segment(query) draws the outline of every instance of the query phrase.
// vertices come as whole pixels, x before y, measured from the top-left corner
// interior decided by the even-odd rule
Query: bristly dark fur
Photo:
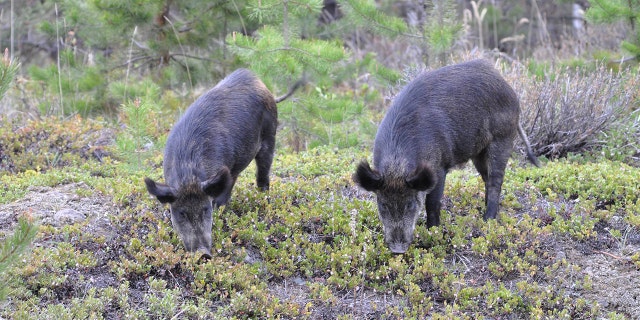
[[[520,110],[518,97],[511,87],[487,61],[475,60],[422,73],[404,87],[396,97],[380,125],[374,142],[373,159],[374,170],[365,163],[359,164],[353,180],[367,190],[376,192],[380,217],[385,227],[385,238],[392,251],[400,253],[405,251],[413,236],[413,230],[419,209],[417,204],[424,198],[427,215],[427,226],[438,226],[445,178],[448,170],[471,159],[485,183],[486,205],[485,219],[495,218],[497,212],[504,172],[516,137],[520,135],[527,146],[527,154],[530,161],[538,166],[537,160],[532,154],[526,137],[519,123]]]
[[[178,189],[179,184],[190,182],[194,177],[201,182],[217,174],[222,167],[228,168],[233,182],[255,157],[257,163],[260,186],[268,185],[268,173],[272,161],[277,123],[277,112],[275,100],[270,92],[258,78],[246,69],[239,69],[227,77],[193,103],[173,128],[168,138],[165,150],[164,167],[166,183]],[[215,200],[220,205],[226,204],[231,190],[224,190],[221,194],[222,198]]]
[[[230,198],[232,189],[239,174],[255,159],[257,170],[256,178],[258,189],[269,190],[269,175],[274,153],[277,122],[277,112],[276,101],[272,94],[258,78],[247,69],[239,69],[228,76],[194,102],[174,126],[169,134],[165,148],[163,168],[166,184],[155,183],[152,179],[145,179],[148,191],[160,200],[171,204],[172,220],[173,225],[180,235],[187,250],[204,250],[210,255],[211,241],[211,208],[225,205]],[[302,84],[298,83],[280,101],[291,95]]]

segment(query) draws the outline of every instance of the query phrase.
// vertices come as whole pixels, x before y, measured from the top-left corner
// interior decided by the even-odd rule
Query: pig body
[[[412,241],[416,221],[422,208],[426,207],[428,227],[439,225],[439,218],[446,174],[450,169],[471,159],[485,183],[485,203],[487,207],[484,219],[496,218],[504,174],[508,159],[512,151],[514,140],[519,133],[525,142],[529,159],[537,166],[537,161],[531,152],[527,139],[519,123],[519,101],[514,91],[488,62],[480,59],[423,73],[404,87],[394,100],[378,129],[374,144],[373,159],[374,170],[364,161],[360,163],[354,176],[354,181],[366,190],[375,192],[386,243],[394,253],[404,253]]]
[[[157,183],[149,178],[144,179],[148,190],[162,202],[170,204],[172,225],[179,235],[188,251],[201,251],[204,257],[211,257],[211,245],[212,211],[217,207],[227,204],[238,175],[255,159],[257,168],[256,182],[260,190],[269,190],[269,173],[274,153],[277,118],[276,100],[267,88],[256,76],[246,69],[239,69],[228,76],[194,102],[175,125],[169,134],[164,153],[163,171],[166,184]],[[277,100],[281,101],[293,92],[295,86],[288,94]]]

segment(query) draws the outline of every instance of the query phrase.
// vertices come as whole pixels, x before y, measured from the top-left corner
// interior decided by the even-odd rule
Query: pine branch
[[[341,5],[345,9],[351,11],[350,17],[363,21],[359,24],[371,29],[373,29],[390,36],[395,36],[400,35],[412,38],[420,38],[423,36],[415,34],[408,33],[406,24],[402,19],[389,16],[381,12],[375,5],[376,4],[366,0],[347,0]]]
[[[25,252],[37,234],[37,225],[32,220],[32,218],[23,216],[19,218],[17,231],[16,229],[13,235],[5,239],[0,245],[0,273],[7,269],[10,265],[16,261],[21,254]]]
[[[14,79],[18,71],[20,64],[10,60],[9,53],[8,49],[5,49],[4,55],[0,64],[0,98],[4,96],[4,95],[8,90]]]
[[[9,279],[6,279],[6,271],[12,264],[16,262],[21,255],[27,250],[37,234],[38,227],[29,216],[21,216],[18,221],[18,227],[13,234],[13,235],[0,242],[0,283],[6,284]],[[0,301],[5,300],[7,287],[5,284],[0,290]]]
[[[290,70],[311,68],[322,74],[326,73],[328,68],[345,57],[346,53],[338,43],[309,39],[290,39],[288,46],[286,46],[282,35],[276,28],[265,26],[259,32],[259,37],[255,38],[238,34],[229,37],[229,41],[232,45],[231,50],[237,55],[248,61],[252,61],[253,68],[260,68],[259,65],[274,65],[289,66]],[[273,66],[267,69],[273,71]]]

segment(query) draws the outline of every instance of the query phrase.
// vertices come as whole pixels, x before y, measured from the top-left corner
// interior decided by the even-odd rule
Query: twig
[[[13,60],[14,48],[14,28],[14,22],[15,24],[14,15],[14,2],[15,1],[11,0],[10,5],[10,48],[11,60]]]
[[[58,78],[58,81],[60,100],[61,116],[64,116],[64,108],[63,95],[61,81],[61,75],[60,54],[60,41],[58,27],[58,11],[57,4],[58,3],[54,4],[56,19],[56,44],[57,50],[56,54],[57,60]]]
[[[624,57],[620,59],[616,60],[611,60],[610,63],[621,64],[625,63],[630,61],[639,59],[639,57],[637,56],[634,56],[630,57]]]
[[[137,32],[137,26],[135,26],[134,29],[132,36],[131,41],[129,52],[129,58],[127,62],[127,66],[125,78],[125,84],[123,100],[123,104],[125,104],[126,103],[127,95],[128,79],[131,66],[132,58],[133,44],[135,41],[135,36]]]
[[[182,309],[171,318],[172,320],[174,319],[178,319],[181,314],[185,312],[185,309]]]
[[[216,62],[213,60],[208,58],[192,55],[187,54],[183,53],[175,53],[171,54],[171,57],[175,57],[180,56],[192,59],[200,60],[210,62]]]
[[[182,52],[186,57],[185,52],[185,51],[179,38],[179,35],[175,28],[174,24],[172,22],[169,18],[165,16],[165,20],[170,24],[177,40],[180,48]],[[192,93],[193,91],[193,83],[192,78],[190,73],[189,64],[185,62],[185,65],[190,86],[191,90]]]
[[[593,250],[594,253],[598,253],[606,255],[611,257],[617,260],[619,260],[630,261],[631,259],[627,257],[623,257],[617,256],[613,254],[603,251]]]

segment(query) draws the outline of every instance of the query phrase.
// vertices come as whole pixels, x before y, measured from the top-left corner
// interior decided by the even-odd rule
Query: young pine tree
[[[366,143],[376,130],[370,121],[372,109],[366,105],[380,102],[380,94],[366,81],[360,79],[373,79],[393,82],[398,78],[397,74],[380,65],[373,54],[366,54],[362,57],[355,57],[345,42],[357,36],[357,28],[369,32],[368,36],[378,33],[383,37],[395,36],[407,30],[403,21],[386,15],[377,8],[373,1],[355,0],[340,2],[340,10],[345,13],[340,20],[331,22],[331,27],[320,21],[323,2],[319,0],[249,0],[247,8],[248,20],[261,25],[253,34],[232,33],[226,37],[231,51],[243,66],[255,72],[276,95],[287,90],[289,86],[304,75],[310,80],[306,89],[296,93],[294,97],[278,105],[282,141],[293,150],[312,148],[319,145],[351,146]]]
[[[8,284],[11,279],[8,277],[6,272],[11,265],[17,262],[19,257],[27,250],[35,237],[37,231],[37,227],[31,218],[24,216],[19,218],[18,228],[14,231],[12,235],[0,241],[0,283],[3,283],[0,287],[0,301],[2,301],[7,297]],[[0,65],[0,99],[6,93],[14,79],[20,64],[10,60],[8,51],[6,49]]]

